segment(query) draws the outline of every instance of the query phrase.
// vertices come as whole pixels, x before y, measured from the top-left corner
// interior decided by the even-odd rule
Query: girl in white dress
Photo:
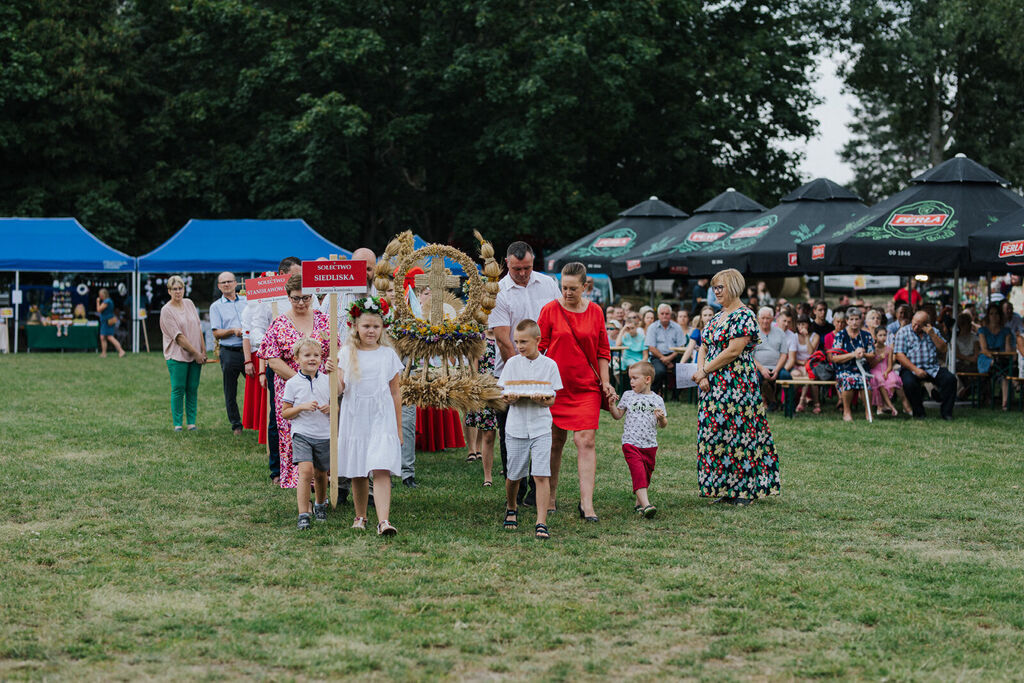
[[[348,320],[351,332],[339,357],[338,368],[343,394],[340,410],[339,439],[339,476],[351,478],[355,515],[354,528],[365,529],[369,488],[368,477],[372,473],[374,480],[374,502],[378,520],[377,531],[379,535],[393,536],[398,531],[389,522],[391,491],[391,474],[399,475],[401,471],[401,399],[400,376],[404,367],[395,351],[387,344],[384,332],[389,307],[387,301],[370,296],[355,301],[349,309]]]

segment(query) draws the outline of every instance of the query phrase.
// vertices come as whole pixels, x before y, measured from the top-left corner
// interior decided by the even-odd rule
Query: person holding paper
[[[712,290],[723,307],[703,330],[697,361],[698,369],[691,377],[701,389],[698,405],[698,479],[700,495],[733,505],[745,505],[758,498],[779,493],[778,459],[761,394],[759,378],[752,352],[759,338],[760,329],[754,313],[739,300],[745,285],[743,275],[734,269],[719,271],[711,280]]]
[[[210,317],[213,334],[220,342],[220,362],[222,373],[226,413],[234,435],[242,435],[242,422],[237,403],[237,393],[238,377],[251,370],[251,365],[245,364],[243,349],[243,329],[242,317],[247,301],[236,293],[237,281],[235,275],[230,272],[223,272],[218,277],[217,284],[223,296],[210,305]]]

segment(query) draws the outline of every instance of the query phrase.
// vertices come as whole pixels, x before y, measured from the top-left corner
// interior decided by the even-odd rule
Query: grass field
[[[0,356],[0,384],[7,395],[0,416],[0,579],[0,679],[438,678],[780,680],[816,678],[915,680],[1021,680],[1024,676],[1024,526],[1022,414],[960,409],[954,422],[898,420],[844,425],[835,415],[772,419],[783,479],[782,496],[744,508],[709,506],[695,495],[695,408],[671,403],[651,495],[661,511],[653,521],[633,518],[628,474],[618,447],[619,429],[609,419],[599,433],[597,525],[584,525],[570,513],[577,500],[574,458],[570,452],[549,543],[536,542],[525,523],[516,534],[501,530],[502,490],[482,488],[479,465],[463,463],[464,452],[422,453],[417,462],[418,491],[397,488],[391,517],[400,532],[392,541],[349,530],[353,511],[340,507],[311,532],[296,533],[294,494],[269,486],[263,449],[252,432],[233,438],[225,422],[217,365],[203,370],[198,433],[171,433],[166,368],[157,356],[34,355]]]

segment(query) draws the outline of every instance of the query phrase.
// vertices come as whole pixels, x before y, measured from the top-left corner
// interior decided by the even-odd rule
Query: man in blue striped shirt
[[[213,333],[220,343],[219,359],[222,371],[226,412],[234,434],[239,436],[242,432],[242,425],[237,402],[238,377],[244,372],[244,357],[242,345],[243,326],[242,315],[246,307],[246,300],[236,294],[237,282],[234,274],[228,271],[218,275],[217,285],[223,296],[210,306],[210,320]]]

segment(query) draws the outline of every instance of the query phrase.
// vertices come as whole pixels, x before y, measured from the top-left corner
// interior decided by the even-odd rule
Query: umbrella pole
[[[819,271],[819,295],[822,300],[826,299],[825,298],[825,277],[823,271]]]
[[[957,325],[960,285],[959,266],[954,271],[953,298],[953,325],[950,332],[950,339],[946,341],[948,342],[947,359],[947,365],[955,376],[956,372],[956,352],[955,345],[958,332]]]

